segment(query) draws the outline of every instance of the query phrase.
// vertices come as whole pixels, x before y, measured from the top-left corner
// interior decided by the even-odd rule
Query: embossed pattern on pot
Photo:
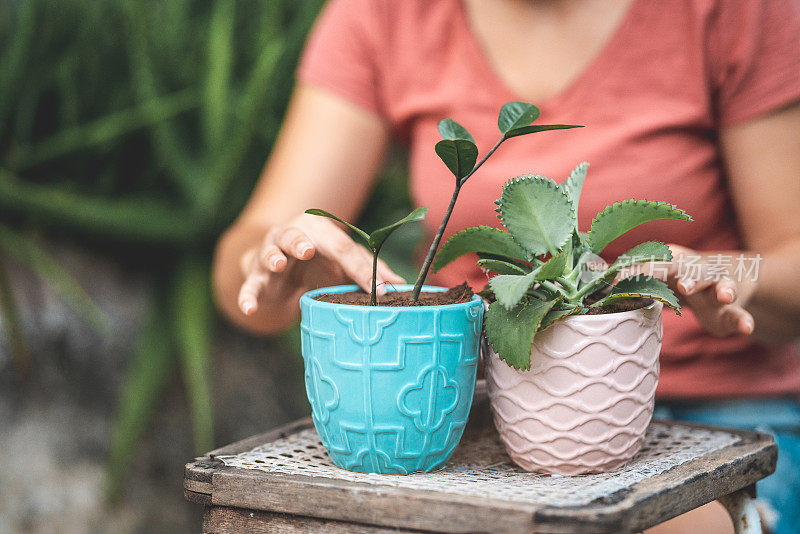
[[[555,323],[536,335],[531,354],[531,369],[525,372],[513,369],[500,359],[487,344],[485,349],[487,381],[494,420],[508,454],[515,462],[526,470],[567,475],[604,472],[620,467],[632,458],[641,447],[647,426],[652,416],[655,390],[657,386],[662,333],[661,318],[662,305],[657,302],[646,308],[620,313],[572,317]]]
[[[460,440],[472,402],[483,308],[478,296],[470,302],[450,305],[395,308],[391,307],[342,305],[312,300],[315,293],[353,291],[356,286],[340,286],[307,293],[301,300],[301,325],[306,387],[316,429],[333,462],[338,466],[352,471],[398,474],[432,470],[443,466]]]

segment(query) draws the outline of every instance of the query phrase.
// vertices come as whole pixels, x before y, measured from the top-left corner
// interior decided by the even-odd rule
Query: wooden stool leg
[[[762,529],[761,520],[753,498],[754,490],[746,488],[720,498],[718,500],[727,510],[731,517],[735,530],[735,534],[762,534]]]

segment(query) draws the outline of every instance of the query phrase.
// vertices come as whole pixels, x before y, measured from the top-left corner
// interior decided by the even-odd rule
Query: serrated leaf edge
[[[673,210],[684,216],[686,218],[668,218],[674,220],[681,220],[689,222],[693,221],[692,217],[682,209],[665,201],[652,201],[644,199],[628,199],[617,201],[607,206],[595,215],[591,222],[589,232],[587,232],[587,239],[593,251],[598,252],[594,243],[591,242],[591,227],[602,217],[606,217],[615,210],[624,205],[639,205],[668,206]]]
[[[626,292],[622,293],[618,293],[610,294],[590,306],[593,307],[601,307],[611,302],[628,298],[645,298],[661,302],[674,311],[677,315],[681,316],[681,307],[679,303],[676,306],[663,298],[657,295],[635,292]],[[671,293],[677,302],[678,298],[670,288],[664,284],[665,288]],[[612,286],[612,292],[615,286]]]
[[[501,192],[501,198],[494,202],[499,206],[493,211],[497,212],[497,216],[512,238],[523,250],[527,250],[514,237],[503,218],[502,205],[502,201],[508,189],[513,186],[522,182],[531,181],[542,181],[546,182],[548,186],[560,192],[566,199],[570,207],[571,214],[573,221],[576,220],[576,214],[572,203],[569,196],[559,184],[552,179],[542,175],[534,174],[520,175],[509,180],[503,185]],[[562,250],[567,241],[573,236],[571,232],[566,239],[556,247],[558,251]]]
[[[438,261],[441,256],[442,251],[446,248],[451,239],[457,235],[469,233],[476,233],[488,230],[496,232],[501,232],[509,236],[519,249],[524,253],[525,261],[531,261],[532,258],[525,248],[520,245],[513,237],[510,233],[501,229],[492,227],[487,225],[479,225],[460,230],[451,236],[444,242],[434,258],[433,267],[434,272],[436,272],[451,262],[449,262],[443,265]]]
[[[531,338],[531,346],[528,351],[529,355],[528,363],[527,367],[517,367],[506,361],[505,357],[495,350],[494,345],[490,340],[490,336],[487,329],[486,332],[486,337],[487,341],[492,347],[492,348],[501,360],[511,367],[518,370],[530,370],[531,365],[530,352],[532,351],[533,343],[537,334],[539,333],[542,321],[546,315],[560,299],[551,300],[551,307],[542,315],[542,319],[535,326],[533,335]],[[497,303],[502,305],[499,301]]]
[[[551,323],[543,327],[542,325],[547,314],[546,313],[544,317],[537,330],[537,335],[541,331],[543,331],[553,325],[560,321],[572,316],[581,314],[581,307],[576,307],[568,311],[569,312],[564,315],[555,320]],[[551,309],[547,312],[549,313],[554,310]]]

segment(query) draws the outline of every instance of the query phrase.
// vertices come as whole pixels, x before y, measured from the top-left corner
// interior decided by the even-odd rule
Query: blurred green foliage
[[[209,267],[215,238],[235,217],[247,199],[276,135],[290,94],[298,55],[323,0],[3,0],[0,4],[0,250],[27,263],[90,323],[102,328],[107,319],[69,275],[39,245],[33,235],[59,236],[122,259],[155,277],[156,293],[133,353],[121,397],[109,455],[110,491],[116,493],[132,454],[174,372],[180,371],[187,389],[198,452],[210,449],[213,443],[210,346],[215,318],[210,296]],[[406,211],[409,204],[402,155],[394,155],[362,222],[369,229]],[[25,347],[13,294],[0,259],[0,302],[20,369],[25,367]],[[411,232],[384,253],[403,275],[414,275],[409,259],[418,235]]]

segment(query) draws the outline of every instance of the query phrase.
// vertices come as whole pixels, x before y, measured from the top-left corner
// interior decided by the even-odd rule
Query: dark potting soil
[[[444,292],[422,292],[415,303],[410,300],[411,291],[391,292],[377,298],[378,306],[434,306],[469,302],[473,296],[471,288],[465,282]],[[329,293],[316,296],[315,300],[332,303],[365,306],[369,305],[369,293],[360,290],[343,293]]]
[[[595,315],[631,311],[649,306],[653,301],[652,299],[640,298],[630,298],[614,302],[614,303],[600,307],[591,307],[587,309],[586,315]]]

